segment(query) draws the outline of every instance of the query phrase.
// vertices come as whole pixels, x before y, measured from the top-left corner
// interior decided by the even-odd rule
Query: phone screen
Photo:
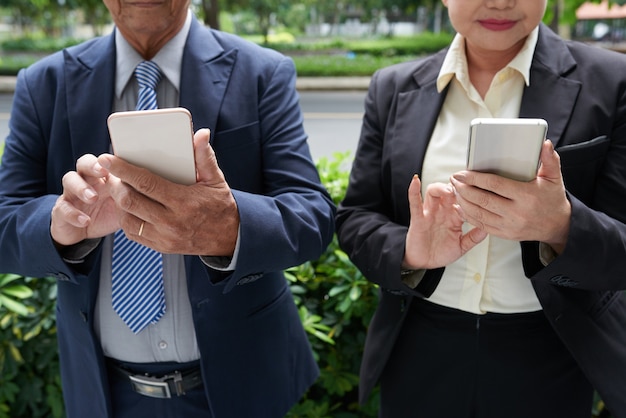
[[[134,165],[145,168],[158,175],[176,183],[188,185],[196,183],[196,174],[193,144],[193,126],[190,112],[183,108],[167,108],[163,109],[136,111],[117,112],[110,115],[107,121],[114,154]]]
[[[523,181],[529,181],[535,178],[538,170],[541,147],[546,138],[547,130],[547,122],[542,119],[520,118],[516,119],[494,118],[476,118],[470,124],[470,130],[467,160],[467,168],[471,170],[492,173],[516,180]]]

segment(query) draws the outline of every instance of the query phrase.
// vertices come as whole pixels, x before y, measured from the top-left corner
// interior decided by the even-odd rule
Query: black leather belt
[[[202,380],[201,371],[199,366],[189,370],[172,372],[159,377],[146,374],[137,374],[123,368],[109,361],[108,366],[114,370],[119,375],[129,380],[134,391],[145,396],[157,398],[172,398],[174,395],[179,396],[185,395],[186,391],[191,390],[203,384]]]

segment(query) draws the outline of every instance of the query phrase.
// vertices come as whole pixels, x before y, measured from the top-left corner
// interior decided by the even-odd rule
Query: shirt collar
[[[152,60],[158,65],[162,73],[179,92],[182,58],[185,42],[191,26],[192,14],[189,10],[184,24],[180,31],[169,41],[162,47]],[[143,59],[121,34],[118,30],[115,31],[116,53],[116,96],[120,98],[122,93],[129,81],[133,76],[135,68]]]
[[[437,88],[439,92],[443,91],[450,81],[455,77],[462,83],[469,83],[469,76],[465,51],[465,38],[461,35],[457,33],[454,38],[445,57],[437,79]],[[538,37],[539,28],[537,26],[528,36],[524,45],[517,55],[506,67],[513,69],[520,73],[524,79],[526,86],[530,85],[530,69]]]

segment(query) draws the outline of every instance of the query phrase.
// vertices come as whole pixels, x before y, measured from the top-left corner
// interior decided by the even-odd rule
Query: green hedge
[[[453,34],[444,32],[437,34],[429,32],[424,32],[418,35],[408,36],[385,37],[358,39],[337,38],[333,39],[287,43],[272,43],[267,46],[289,55],[313,54],[328,51],[338,53],[350,52],[378,56],[418,56],[435,52],[449,44],[453,38]]]
[[[26,36],[22,37],[18,37],[5,40],[0,45],[1,49],[6,52],[22,52],[45,53],[49,53],[57,51],[79,43],[83,41],[82,39],[72,38],[51,38],[40,36]]]
[[[447,33],[435,34],[426,32],[415,36],[371,39],[366,40],[326,39],[307,42],[282,43],[272,43],[267,46],[290,56],[295,60],[298,76],[368,76],[378,69],[389,65],[408,60],[434,52],[449,44],[453,35]],[[47,54],[78,43],[80,39],[66,38],[44,38],[31,36],[5,40],[0,45],[0,49],[11,54],[0,56],[0,75],[15,75],[21,69],[33,63],[43,55]]]
[[[57,418],[63,416],[63,406],[57,349],[55,314],[56,286],[55,279],[37,279],[5,274],[0,276],[0,418],[25,418],[48,417]]]
[[[378,301],[378,289],[365,279],[339,248],[336,238],[319,259],[290,269],[286,273],[287,278],[321,371],[320,377],[300,401],[288,414],[287,418],[373,418],[377,416],[379,392],[377,388],[365,406],[358,406],[358,373],[367,328]],[[8,274],[0,274],[0,418],[60,418],[64,416],[57,350],[55,314],[56,282],[50,278],[37,279]],[[350,157],[348,152],[335,154],[332,159],[322,158],[316,162],[322,181],[337,204],[344,197],[348,181]],[[610,414],[603,407],[602,401],[596,396],[594,417],[610,418]]]
[[[367,281],[339,248],[336,237],[319,259],[288,270],[287,275],[304,325],[314,350],[321,372],[320,377],[298,405],[294,407],[288,417],[293,418],[342,418],[377,417],[378,405],[378,389],[374,393],[367,405],[360,407],[358,403],[358,375],[367,327],[378,303],[378,291],[375,285]],[[350,158],[348,152],[335,154],[333,159],[321,158],[316,163],[323,183],[337,204],[343,199],[348,183]]]
[[[366,329],[377,302],[377,292],[375,286],[365,280],[339,248],[335,239],[319,259],[288,270],[286,274],[304,326],[308,334],[321,370],[321,377],[289,414],[290,418],[355,417],[376,417],[376,396],[366,408],[359,408],[357,401],[358,370]],[[64,416],[62,401],[57,350],[55,318],[56,282],[50,278],[37,279],[8,274],[0,274],[0,418],[59,418]],[[321,158],[317,164],[323,182],[337,204],[344,195],[348,180],[349,154],[335,154],[333,159]]]
[[[426,32],[419,35],[408,37],[402,37],[386,38],[374,40],[368,40],[356,41],[348,43],[349,50],[357,54],[367,53],[376,56],[419,56],[433,53],[449,45],[455,35],[448,33],[435,34]]]
[[[343,54],[345,55],[312,55],[292,56],[299,77],[311,77],[370,76],[378,69],[397,63],[407,61],[415,57],[401,56],[386,57],[380,56]]]

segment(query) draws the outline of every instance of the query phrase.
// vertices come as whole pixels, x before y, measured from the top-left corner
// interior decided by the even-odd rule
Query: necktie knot
[[[161,73],[157,64],[151,61],[143,61],[135,68],[135,75],[139,84],[139,88],[138,101],[136,106],[136,110],[146,110],[157,109],[157,102],[156,87],[161,78]]]
[[[135,75],[139,83],[140,88],[148,88],[155,89],[157,85],[161,78],[161,73],[159,68],[157,64],[151,61],[143,61],[137,65],[135,71]]]

